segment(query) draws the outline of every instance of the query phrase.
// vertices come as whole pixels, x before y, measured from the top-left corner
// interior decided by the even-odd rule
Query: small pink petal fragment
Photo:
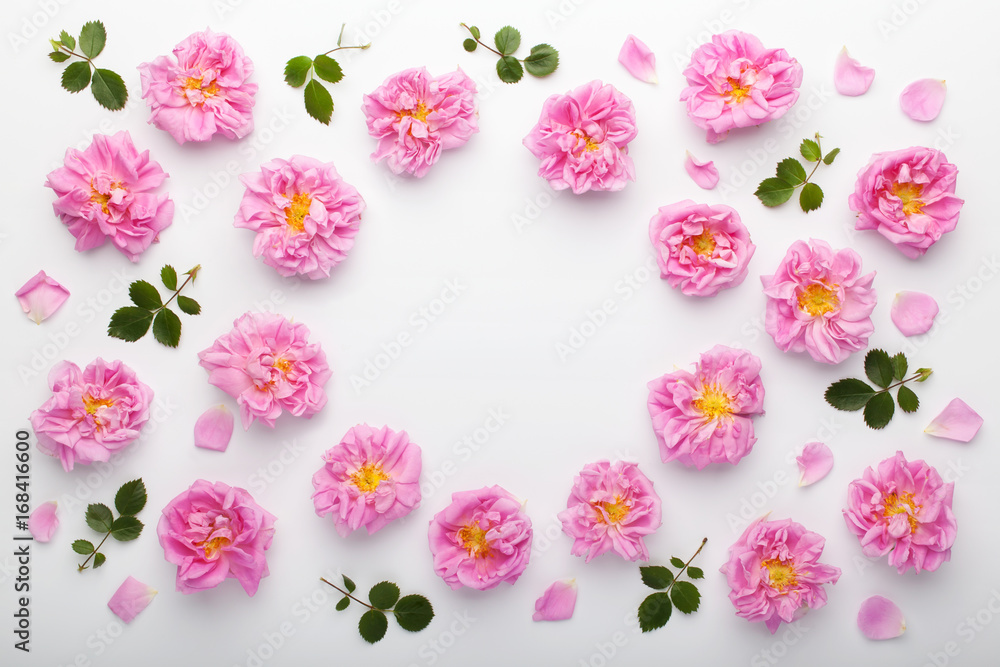
[[[56,501],[48,501],[36,507],[29,517],[27,523],[29,531],[35,540],[39,542],[46,543],[50,541],[59,523],[56,513],[57,505]]]
[[[690,152],[686,152],[685,169],[694,182],[701,188],[708,190],[715,188],[719,181],[720,177],[718,169],[715,166],[713,161],[701,162],[696,159]]]
[[[861,65],[858,61],[850,57],[845,46],[837,58],[834,71],[834,81],[836,90],[841,94],[847,96],[860,96],[867,92],[875,76],[875,70]]]
[[[940,414],[924,430],[926,434],[961,442],[970,442],[980,429],[983,423],[982,417],[962,400],[957,398],[952,400]]]
[[[890,600],[878,595],[867,598],[861,605],[857,618],[858,626],[866,637],[875,640],[891,639],[902,635],[906,628],[904,616],[898,606]]]
[[[822,479],[829,474],[833,466],[833,455],[831,449],[819,441],[806,444],[801,454],[796,459],[800,472],[799,486],[808,486]]]
[[[45,271],[40,271],[27,281],[15,294],[24,312],[34,321],[39,324],[57,311],[69,297],[69,291],[59,283],[46,275]]]
[[[621,49],[618,60],[634,77],[642,81],[653,84],[659,83],[655,70],[655,55],[644,43],[633,35],[628,35]]]
[[[219,451],[225,451],[229,444],[234,428],[234,416],[225,405],[221,404],[205,411],[196,422],[194,430],[194,440],[197,447]]]
[[[900,331],[907,337],[923,334],[930,330],[940,308],[932,296],[923,293],[907,291],[897,293],[893,302],[890,315],[893,322]]]
[[[532,617],[534,621],[556,621],[570,619],[573,615],[577,598],[577,585],[575,579],[557,581],[550,585],[535,604],[535,612]]]
[[[158,591],[139,581],[129,576],[117,590],[109,601],[108,606],[113,612],[127,624],[131,621],[148,606]]]
[[[911,84],[904,89],[900,97],[900,105],[903,111],[911,118],[918,121],[930,121],[935,119],[940,112],[945,100],[946,92],[945,81],[934,79],[922,79]]]

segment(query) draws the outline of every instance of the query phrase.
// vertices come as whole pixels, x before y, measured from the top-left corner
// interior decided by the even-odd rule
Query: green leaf
[[[803,211],[808,213],[819,208],[823,202],[824,194],[822,190],[817,184],[811,182],[804,185],[800,193],[800,206]]]
[[[287,62],[284,71],[284,78],[287,84],[296,88],[302,86],[305,82],[314,62],[308,56],[299,56],[291,59]]]
[[[349,578],[345,575],[342,575],[343,581],[348,592],[353,593],[356,589],[356,584]]]
[[[80,48],[84,55],[90,58],[94,58],[100,54],[103,50],[106,42],[106,29],[100,21],[91,21],[83,25],[79,38]]]
[[[894,403],[891,395],[887,392],[882,392],[873,397],[865,406],[864,413],[864,421],[872,429],[879,430],[883,428],[888,424],[892,417],[894,412]]]
[[[673,557],[669,560],[673,566],[677,568],[683,568],[685,564],[683,560],[677,557]]]
[[[875,394],[875,390],[863,381],[853,378],[847,378],[832,383],[827,389],[824,395],[828,403],[836,409],[846,411],[855,411],[865,407]]]
[[[334,84],[342,80],[344,75],[341,67],[335,59],[327,55],[319,55],[313,60],[314,64],[316,75],[328,82]]]
[[[463,41],[463,48],[468,52],[473,52],[477,49],[478,43],[475,39],[468,38]]]
[[[645,633],[662,627],[667,623],[671,615],[672,607],[668,594],[662,592],[651,594],[645,598],[638,608],[638,617],[641,630]]]
[[[195,300],[185,296],[178,295],[177,300],[177,304],[180,310],[185,313],[191,315],[196,315],[200,314],[201,310],[200,304]]]
[[[67,32],[68,31],[62,30],[59,36],[59,41],[69,49],[72,50],[76,47],[76,41],[74,37]]]
[[[470,26],[469,29],[474,39],[479,40],[481,36],[481,34],[479,28],[475,26]]]
[[[113,523],[113,513],[105,504],[90,504],[87,509],[85,517],[88,526],[95,531],[101,533],[106,533],[110,531]]]
[[[93,544],[89,541],[80,539],[74,541],[72,544],[73,551],[82,555],[88,555],[94,552],[95,548]]]
[[[49,54],[50,59],[58,63],[64,62],[70,58],[70,55],[62,51],[54,51]]]
[[[827,153],[827,154],[823,159],[824,164],[828,165],[832,164],[835,159],[840,152],[840,148],[836,148]]]
[[[170,265],[165,265],[161,270],[161,279],[164,285],[168,290],[175,291],[177,288],[177,274],[175,269]]]
[[[643,583],[647,586],[654,589],[661,590],[668,588],[673,580],[673,574],[668,568],[661,566],[644,566],[640,568],[640,573]]]
[[[106,561],[106,557],[104,553],[96,553],[94,557],[93,564],[94,569],[101,567]]]
[[[400,596],[400,591],[397,585],[391,582],[383,581],[373,586],[369,592],[369,599],[372,605],[377,608],[387,610],[391,608],[398,600]]]
[[[807,177],[807,172],[800,162],[794,158],[787,158],[778,163],[776,170],[777,178],[786,182],[792,185],[797,185],[804,182]]]
[[[376,610],[370,610],[361,616],[359,623],[359,631],[363,639],[369,643],[373,644],[381,640],[384,636],[388,626],[388,622],[386,616],[382,611]]]
[[[115,495],[115,507],[119,513],[124,516],[133,516],[139,513],[145,507],[147,500],[147,492],[143,480],[141,478],[124,483]]]
[[[694,584],[684,581],[680,581],[675,583],[671,590],[671,600],[678,610],[685,614],[689,614],[697,611],[700,601],[700,593]]]
[[[524,66],[528,73],[536,77],[541,77],[546,76],[554,72],[558,66],[558,53],[554,48],[547,44],[540,44],[532,47],[530,54],[524,60]]]
[[[336,611],[342,611],[346,609],[349,605],[351,601],[349,597],[345,596],[337,603],[335,607]]]
[[[331,95],[324,86],[315,79],[313,79],[306,85],[304,95],[306,112],[312,117],[324,124],[328,125],[331,119],[334,107]]]
[[[897,380],[903,380],[905,377],[908,369],[908,365],[906,357],[904,353],[900,352],[892,357],[893,371],[893,377]]]
[[[515,58],[511,56],[505,56],[497,61],[496,67],[499,78],[506,83],[515,83],[523,77],[523,70],[520,62]]]
[[[105,69],[96,69],[94,73],[91,87],[93,96],[101,106],[109,110],[119,110],[124,107],[128,99],[128,91],[122,78],[115,72]]]
[[[141,280],[132,283],[129,288],[129,295],[134,304],[139,307],[149,310],[155,310],[161,307],[162,303],[160,295],[155,287],[147,281]]]
[[[867,378],[878,387],[885,388],[891,384],[894,372],[894,368],[892,360],[886,352],[880,349],[872,349],[865,355],[864,367]]]
[[[754,194],[765,206],[772,207],[777,206],[784,203],[790,199],[794,191],[794,186],[778,178],[773,177],[762,180]]]
[[[430,623],[434,616],[433,608],[430,602],[422,595],[411,594],[403,597],[397,602],[393,611],[398,624],[405,630],[415,632],[422,630]]]
[[[816,162],[820,160],[822,155],[819,146],[815,140],[805,139],[800,146],[800,152],[803,158],[810,162]]]
[[[62,73],[61,82],[62,87],[68,91],[74,93],[81,91],[90,83],[91,77],[91,71],[89,63],[83,61],[79,61],[70,64]]]
[[[121,516],[113,522],[111,530],[111,536],[118,541],[131,541],[137,538],[142,532],[144,525],[140,520],[133,516]]]
[[[155,339],[162,344],[169,347],[174,348],[178,346],[180,338],[182,325],[178,316],[172,311],[166,308],[162,308],[156,315],[153,321],[153,334]]]
[[[132,342],[142,338],[147,332],[153,320],[153,314],[148,310],[133,306],[121,307],[112,315],[108,329],[109,336]]]
[[[54,51],[60,51],[62,47],[62,43],[56,40],[51,39],[50,38],[49,43]]]
[[[688,576],[692,579],[701,579],[704,577],[704,573],[702,569],[694,566],[689,566],[687,569]]]
[[[897,398],[899,406],[904,412],[909,413],[916,412],[919,407],[919,400],[916,394],[908,387],[904,385],[899,387]]]
[[[510,26],[506,26],[497,31],[494,40],[498,51],[505,56],[509,56],[515,52],[519,47],[520,43],[520,33],[514,28]]]

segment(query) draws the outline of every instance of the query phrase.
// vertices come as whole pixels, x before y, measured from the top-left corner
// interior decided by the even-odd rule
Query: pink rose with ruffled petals
[[[834,250],[824,241],[812,239],[807,243],[801,240],[793,243],[775,273],[761,278],[767,300],[765,327],[779,349],[785,352],[808,352],[815,361],[837,365],[852,353],[865,348],[874,327],[870,316],[877,302],[876,291],[871,288],[876,272],[862,274],[861,257],[851,249]]]
[[[791,622],[805,613],[803,607],[818,609],[824,606],[827,600],[824,584],[836,584],[841,574],[840,568],[818,562],[825,545],[825,539],[790,519],[766,521],[760,518],[752,523],[730,548],[730,559],[720,570],[726,577],[731,590],[729,596],[739,616],[753,622],[763,621],[773,635],[782,622]]]
[[[749,233],[735,210],[724,205],[697,204],[691,200],[686,200],[660,208],[650,221],[649,237],[657,253],[656,258],[663,278],[674,288],[679,288],[684,295],[708,297],[713,296],[723,288],[734,287],[742,283],[746,277],[748,264],[756,248],[750,239]]]
[[[170,133],[179,144],[189,141],[209,141],[217,132],[230,139],[239,139],[251,133],[254,127],[252,112],[258,84],[247,82],[254,70],[252,61],[246,57],[242,48],[231,36],[206,30],[192,34],[174,48],[173,57],[163,56],[138,66],[143,97],[152,111],[149,123]]]
[[[256,418],[273,428],[276,419],[286,410],[296,416],[311,417],[326,404],[327,398],[323,388],[332,374],[320,345],[308,343],[310,332],[304,324],[291,322],[279,314],[248,312],[236,320],[232,331],[219,337],[212,346],[199,353],[199,364],[209,372],[209,382],[237,399],[244,429],[248,429]]]
[[[587,562],[610,550],[629,561],[649,561],[649,555],[643,538],[652,533],[661,525],[661,502],[653,487],[653,483],[640,471],[637,464],[619,461],[612,463],[604,460],[586,465],[576,478],[565,509],[558,515],[565,533],[574,539],[572,555],[585,556]]]
[[[364,526],[369,534],[373,534],[392,521],[408,514],[419,505],[421,498],[419,479],[421,468],[421,449],[410,441],[405,431],[396,432],[385,426],[377,430],[363,424],[352,427],[340,442],[323,454],[324,466],[313,475],[312,482],[315,492],[312,497],[317,515],[322,516],[330,514],[340,535],[344,537]]]
[[[895,456],[881,461],[876,469],[867,468],[862,477],[851,482],[848,489],[848,506],[843,511],[848,527],[859,539],[865,555],[870,558],[889,555],[888,561],[902,574],[912,567],[918,573],[924,570],[933,571],[950,558],[957,531],[957,523],[952,510],[954,482],[945,483],[937,470],[922,460],[908,462],[900,451]]]
[[[376,162],[386,159],[388,167],[395,175],[405,172],[422,178],[439,158],[441,151],[462,146],[478,131],[478,112],[475,98],[476,84],[460,69],[438,77],[432,77],[424,67],[408,69],[391,76],[372,93],[364,96],[362,109],[366,117],[369,134],[378,140],[378,144],[370,159]]]
[[[680,99],[686,103],[688,115],[697,126],[707,131],[707,141],[712,144],[721,141],[731,129],[755,126],[781,117],[797,101],[803,74],[801,65],[783,49],[765,49],[757,37],[737,30],[732,30],[713,36],[711,41],[700,46],[692,54],[690,63],[683,73],[689,85],[682,91]]]
[[[631,100],[611,85],[594,80],[564,94],[551,95],[544,103],[539,121],[522,142],[541,163],[538,173],[556,190],[571,189],[575,195],[589,191],[618,191],[623,189],[628,181],[635,181],[634,164],[628,153],[628,144],[637,134],[635,111]]]
[[[73,470],[75,463],[107,462],[113,454],[123,449],[137,439],[144,424],[148,421],[153,392],[148,386],[138,380],[133,370],[120,361],[106,362],[98,357],[82,371],[76,364],[66,361],[56,364],[49,373],[49,384],[53,394],[43,405],[32,413],[30,418],[40,451],[59,458],[66,472]]]
[[[257,231],[252,251],[255,257],[263,256],[266,264],[275,268],[280,275],[287,277],[298,274],[313,279],[329,277],[331,268],[344,259],[353,245],[359,226],[361,213],[365,210],[365,202],[355,188],[341,179],[332,163],[323,163],[315,159],[296,155],[287,160],[275,159],[262,165],[260,172],[241,175],[241,182],[247,187],[234,223],[235,227]]]
[[[499,485],[472,491],[457,492],[452,495],[452,503],[436,515],[430,522],[429,542],[434,564],[434,570],[453,590],[465,586],[478,590],[488,590],[504,582],[514,584],[528,564],[531,549],[532,533],[531,521],[523,511],[521,502]]]
[[[693,373],[683,370],[671,372],[648,383],[649,390],[648,407],[663,462],[677,460],[686,465],[702,469],[710,463],[728,462],[736,464],[749,453],[756,441],[752,418],[763,413],[764,386],[760,377],[761,361],[748,351],[717,345],[701,355]]]
[[[216,587],[227,578],[236,578],[249,596],[253,596],[257,591],[261,579],[269,574],[265,552],[270,546],[273,538],[275,517],[258,505],[246,490],[219,482],[212,483],[199,479],[164,508],[156,530],[167,561],[177,565],[176,588],[182,593],[187,594]]]
[[[942,151],[921,147],[913,147],[905,149],[874,154],[866,167],[859,171],[854,193],[848,199],[849,207],[858,214],[855,226],[857,230],[874,229],[895,244],[902,253],[913,260],[920,257],[946,233],[955,229],[964,200],[955,195],[958,168],[948,161]]]
[[[92,143],[83,151],[67,148],[63,166],[49,173],[45,185],[53,190],[57,196],[52,208],[76,239],[75,250],[85,251],[102,245],[107,239],[134,263],[152,243],[158,241],[158,234],[172,224],[175,206],[166,194],[153,194],[154,190],[162,185],[167,176],[156,161],[150,159],[148,150],[139,153],[126,130],[110,136],[95,133]]]

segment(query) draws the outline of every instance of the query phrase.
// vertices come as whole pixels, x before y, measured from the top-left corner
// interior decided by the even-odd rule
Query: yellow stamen
[[[284,210],[288,227],[296,233],[304,231],[304,218],[309,212],[312,200],[311,196],[305,193],[298,193],[291,197],[291,203]]]
[[[709,420],[719,419],[732,413],[730,397],[717,385],[706,385],[702,389],[700,397],[692,401],[692,405],[704,415]]]
[[[292,362],[286,359],[282,358],[277,358],[272,363],[272,367],[275,368],[287,376],[292,366]]]
[[[731,91],[724,93],[724,95],[728,94],[730,98],[726,103],[739,103],[750,94],[751,86],[741,86],[739,80],[729,77],[727,81],[731,87]]]
[[[215,81],[212,81],[207,88],[203,87],[203,77],[199,78],[193,77],[187,77],[184,82],[183,86],[185,90],[199,90],[206,99],[214,96],[219,93],[219,88]]]
[[[571,134],[584,142],[584,151],[595,151],[600,148],[600,144],[596,142],[589,136],[579,131],[573,131]]]
[[[797,585],[797,574],[792,564],[776,559],[769,559],[762,562],[762,566],[768,570],[768,577],[770,586],[779,592],[784,593],[785,589]]]
[[[108,204],[114,192],[111,192],[105,194],[98,191],[91,180],[91,192],[90,201],[99,204],[103,213],[109,214],[109,209]],[[109,190],[113,191],[115,189],[124,189],[123,183],[119,181],[115,181],[109,184]]]
[[[207,559],[211,559],[224,547],[231,543],[227,537],[217,537],[197,544],[195,545],[203,548],[204,554]]]
[[[816,283],[808,286],[799,293],[797,300],[800,309],[810,315],[815,316],[821,316],[840,307],[839,297],[837,296],[836,285],[831,286],[821,283]]]
[[[921,214],[925,202],[920,199],[923,191],[923,186],[919,184],[911,182],[904,183],[894,182],[890,192],[901,200],[903,213],[906,215]]]
[[[400,119],[404,117],[411,117],[421,122],[426,123],[426,119],[432,109],[427,108],[423,102],[418,102],[417,108],[414,110],[401,110],[397,112],[397,115]]]
[[[910,527],[912,533],[916,531],[918,524],[915,515],[922,505],[914,503],[913,493],[907,492],[900,494],[889,494],[884,497],[883,504],[884,508],[883,513],[883,517],[887,522],[895,515],[903,513],[907,514]]]
[[[470,556],[477,558],[484,558],[491,556],[491,549],[486,538],[487,531],[483,529],[476,523],[469,523],[458,531],[457,536]]]
[[[711,256],[717,244],[713,235],[708,229],[704,229],[700,235],[689,238],[684,242],[690,245],[696,254],[707,257]]]
[[[600,523],[619,524],[626,518],[631,508],[628,504],[622,501],[617,495],[614,502],[608,502],[594,503],[593,505],[597,511],[597,521]],[[604,516],[601,512],[602,508],[609,518],[605,521]]]
[[[113,404],[113,399],[99,399],[87,394],[83,396],[83,401],[86,413],[90,415],[94,416],[94,421],[96,425],[100,426],[101,422],[96,416],[97,411],[101,408],[111,407]]]
[[[389,479],[389,475],[385,473],[379,464],[372,463],[364,463],[357,471],[350,475],[351,482],[363,493],[369,493],[375,491],[379,485],[381,481]]]

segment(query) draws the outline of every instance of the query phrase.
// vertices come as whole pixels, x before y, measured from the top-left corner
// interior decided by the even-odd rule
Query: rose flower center
[[[377,489],[381,481],[389,479],[389,475],[385,473],[380,465],[373,463],[364,463],[357,471],[350,475],[351,482],[363,493],[369,493]]]
[[[307,193],[298,193],[291,197],[291,202],[284,210],[286,218],[286,223],[293,233],[301,233],[304,229],[304,218],[309,212],[311,206],[312,198]]]
[[[213,559],[221,549],[230,544],[230,540],[225,537],[217,537],[205,541],[196,545],[203,548],[204,554],[206,559]]]
[[[595,509],[598,509],[598,523],[605,523],[604,515],[600,511],[602,508],[607,515],[607,523],[614,524],[619,524],[625,519],[631,509],[629,505],[622,501],[620,497],[616,496],[614,502],[610,502],[606,501],[594,504]]]
[[[570,133],[584,143],[583,150],[592,152],[597,150],[600,148],[600,144],[591,137],[580,131],[574,131]]]
[[[91,190],[90,201],[99,205],[102,211],[105,215],[109,215],[109,202],[114,194],[114,190],[119,189],[125,189],[123,183],[120,181],[111,182],[106,193],[99,191],[95,186],[92,178],[91,183]]]
[[[204,100],[215,96],[221,90],[214,80],[205,88],[203,82],[204,77],[186,77],[183,83],[183,87],[185,91],[199,91],[203,99],[196,103],[203,104]]]
[[[422,122],[426,123],[427,117],[431,111],[431,109],[427,108],[423,102],[418,102],[417,108],[412,110],[401,110],[397,112],[397,116],[401,119],[404,117],[410,117]]]
[[[714,237],[709,230],[705,229],[697,236],[689,237],[686,241],[695,253],[701,256],[710,257],[714,251],[717,244]]]
[[[837,310],[840,306],[840,301],[835,288],[821,283],[817,283],[806,286],[798,295],[798,305],[801,310],[812,316],[820,316],[832,311]]]
[[[770,559],[762,561],[762,566],[767,569],[769,582],[770,586],[776,590],[782,593],[788,588],[797,584],[797,575],[792,564],[776,559]]]
[[[737,103],[741,103],[750,93],[751,87],[750,85],[742,86],[740,80],[730,77],[726,79],[731,88],[731,90],[723,94],[728,94],[729,98],[726,102],[730,104]]]
[[[883,517],[887,522],[894,516],[898,514],[907,514],[911,533],[917,530],[918,524],[915,514],[922,506],[914,502],[913,493],[905,492],[901,494],[892,493],[885,496],[883,500]]]
[[[469,555],[477,558],[484,557],[488,557],[491,553],[491,549],[486,539],[487,531],[483,529],[475,522],[466,525],[458,531],[457,535],[463,546],[467,551]]]
[[[732,413],[730,397],[717,385],[708,385],[703,388],[699,397],[692,402],[692,405],[706,417],[709,421],[721,418]]]
[[[892,194],[899,198],[902,204],[903,213],[906,215],[921,214],[925,202],[920,199],[923,191],[923,186],[919,184],[911,182],[903,183],[895,182],[891,190]]]

